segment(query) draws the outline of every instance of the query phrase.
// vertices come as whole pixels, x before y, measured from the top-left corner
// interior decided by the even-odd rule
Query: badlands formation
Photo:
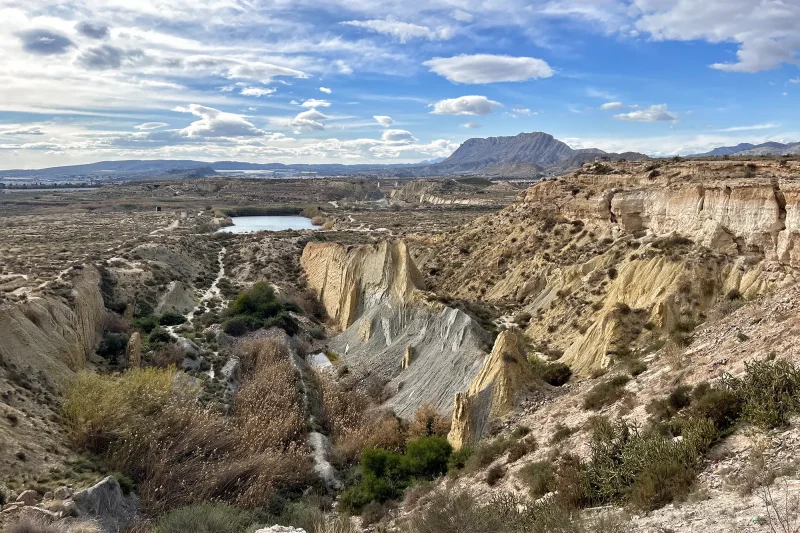
[[[626,161],[587,163],[572,173],[523,186],[477,180],[326,184],[308,209],[324,223],[323,230],[235,235],[211,233],[211,220],[182,220],[74,259],[66,270],[22,277],[20,257],[2,272],[6,298],[0,307],[3,465],[12,473],[0,481],[4,497],[23,500],[5,505],[0,524],[12,526],[26,508],[73,532],[56,484],[82,490],[111,474],[131,484],[132,495],[115,495],[135,531],[167,531],[187,515],[227,513],[230,531],[514,531],[774,531],[797,520],[800,388],[797,320],[800,316],[800,162],[778,158],[754,161]],[[175,473],[131,463],[137,443],[127,425],[141,420],[110,416],[94,440],[75,440],[81,420],[64,416],[75,401],[75,384],[107,379],[121,388],[139,371],[169,377],[166,398],[176,397],[205,426],[186,426],[185,443],[169,431],[152,429],[156,449],[170,451]],[[208,180],[168,185],[198,205],[223,201],[225,188],[266,203],[267,193],[251,184]],[[90,476],[61,478],[60,465],[91,461]],[[120,333],[127,339],[118,359],[102,356]],[[181,412],[157,404],[148,425]],[[109,521],[110,509],[102,517],[80,510],[77,518]],[[301,196],[290,184],[281,184],[284,199]],[[147,218],[126,214],[146,227]],[[25,443],[41,431],[39,443]]]

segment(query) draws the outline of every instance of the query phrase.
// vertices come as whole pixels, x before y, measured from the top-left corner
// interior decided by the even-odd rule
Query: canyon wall
[[[0,307],[0,359],[7,367],[12,365],[21,371],[32,373],[41,373],[57,386],[61,386],[78,370],[83,368],[101,333],[105,311],[100,288],[100,276],[96,269],[87,266],[72,278],[71,301],[69,305],[57,296],[30,297],[25,301]]]
[[[377,245],[351,247],[330,243],[309,243],[303,252],[302,263],[308,278],[309,285],[319,296],[328,313],[342,329],[342,333],[331,340],[330,345],[341,357],[352,374],[361,379],[369,377],[382,381],[391,397],[386,403],[400,416],[411,416],[422,404],[431,404],[447,414],[452,410],[454,393],[465,390],[482,365],[490,337],[472,318],[460,310],[447,307],[423,290],[422,278],[403,241],[384,241]]]

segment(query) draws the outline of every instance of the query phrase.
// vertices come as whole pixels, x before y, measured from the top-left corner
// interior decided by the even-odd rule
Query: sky
[[[299,163],[408,163],[448,156],[466,139],[544,130],[575,148],[595,147],[609,151],[639,151],[658,157],[694,153],[741,142],[800,141],[800,31],[800,0],[425,0],[7,0],[0,0],[0,169],[45,167],[117,159],[183,159]]]

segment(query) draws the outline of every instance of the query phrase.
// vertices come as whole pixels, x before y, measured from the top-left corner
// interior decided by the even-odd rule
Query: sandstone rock
[[[428,295],[421,290],[422,278],[404,243],[400,241],[385,241],[377,245],[351,248],[331,243],[309,243],[303,252],[302,264],[308,276],[309,286],[317,292],[329,315],[337,320],[344,332],[330,341],[330,346],[356,376],[375,376],[388,382],[387,389],[395,394],[386,404],[402,417],[411,416],[421,404],[429,403],[448,415],[452,410],[455,392],[465,390],[478,371],[486,353],[483,349],[489,339],[488,334],[469,316],[461,310],[449,308],[436,301],[429,301]],[[414,346],[413,364],[403,369],[401,363],[409,346]]]
[[[126,362],[130,368],[138,368],[141,364],[141,357],[142,337],[140,331],[135,331],[130,338],[126,350]]]
[[[263,528],[256,531],[253,533],[306,533],[305,529],[276,525],[267,528]]]
[[[65,486],[61,486],[54,490],[54,498],[61,500],[66,500],[72,497],[73,492],[70,488]]]
[[[20,368],[26,368],[31,373],[43,373],[57,386],[63,385],[73,376],[73,372],[84,366],[100,335],[105,312],[102,296],[99,289],[100,277],[96,269],[88,267],[72,279],[74,305],[70,307],[57,297],[33,297],[21,303],[0,306],[0,358],[7,364],[13,364]]]
[[[122,525],[130,521],[135,517],[137,510],[135,500],[124,495],[118,481],[112,476],[108,476],[92,487],[75,493],[72,498],[79,516],[86,516],[96,519],[102,526],[104,530],[115,531]]]
[[[447,438],[456,450],[480,439],[490,421],[510,413],[526,395],[530,395],[536,386],[536,380],[524,354],[521,335],[512,330],[505,330],[498,337],[490,355],[466,392],[456,394],[451,430]]]
[[[27,506],[35,505],[39,501],[39,497],[38,493],[34,490],[28,490],[23,491],[17,498],[15,502],[21,503]]]

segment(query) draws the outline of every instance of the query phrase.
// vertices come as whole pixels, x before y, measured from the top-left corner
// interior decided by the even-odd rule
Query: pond
[[[219,229],[220,232],[245,233],[260,231],[277,231],[288,230],[317,229],[308,218],[300,216],[242,216],[238,217],[230,217],[234,225]]]

